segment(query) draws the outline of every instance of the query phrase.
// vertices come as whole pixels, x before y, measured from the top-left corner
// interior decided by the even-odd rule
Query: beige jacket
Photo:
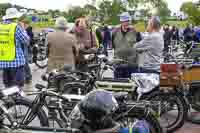
[[[48,34],[47,38],[49,46],[49,55],[48,62],[47,71],[51,71],[53,69],[57,69],[61,68],[65,65],[71,65],[73,68],[75,65],[75,57],[76,57],[78,53],[78,49],[77,42],[74,36],[66,32],[59,30],[56,31]]]

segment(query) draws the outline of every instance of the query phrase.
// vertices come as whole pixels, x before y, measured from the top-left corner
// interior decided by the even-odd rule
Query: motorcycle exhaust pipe
[[[18,127],[24,130],[38,131],[43,132],[59,132],[74,133],[80,133],[80,130],[79,129],[65,128],[59,128],[45,127],[41,127],[27,126],[20,126]]]

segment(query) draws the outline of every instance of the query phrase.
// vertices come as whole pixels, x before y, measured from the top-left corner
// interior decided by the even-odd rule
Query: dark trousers
[[[103,43],[104,51],[104,53],[107,57],[108,56],[108,52],[107,47],[108,49],[108,44],[107,43]]]
[[[167,53],[169,52],[169,47],[171,42],[169,41],[171,40],[168,40],[164,42],[164,52]]]
[[[24,67],[25,75],[25,80],[28,81],[32,80],[32,76],[31,71],[29,64],[30,63],[26,63]]]
[[[6,88],[7,87],[11,87],[16,85],[20,87],[23,87],[24,85],[25,74],[24,70],[24,66],[20,66],[22,67],[12,68],[7,68],[3,69],[3,82]]]

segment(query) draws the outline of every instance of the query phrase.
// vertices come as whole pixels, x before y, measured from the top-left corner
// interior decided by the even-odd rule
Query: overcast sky
[[[81,5],[81,6],[87,3],[88,0],[0,0],[0,3],[4,2],[8,2],[8,1],[12,3],[21,5],[26,7],[40,9],[44,10],[51,9],[62,9],[62,10],[67,8],[70,5]],[[191,0],[166,0],[171,11],[175,12],[179,11],[181,4],[186,1],[193,1]],[[196,0],[192,0],[194,1]]]

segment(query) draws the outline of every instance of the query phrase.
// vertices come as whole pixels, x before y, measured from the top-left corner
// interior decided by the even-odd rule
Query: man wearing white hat
[[[17,23],[17,19],[21,17],[23,15],[15,8],[10,8],[6,10],[6,14],[3,18],[4,21],[0,24],[0,67],[3,71],[3,82],[5,86],[6,87],[10,87],[16,85],[17,85],[21,88],[24,84],[24,71],[25,59],[22,47],[29,44],[29,38],[25,31],[23,27],[18,24]]]
[[[112,43],[114,50],[114,56],[117,58],[119,58],[127,61],[134,64],[136,63],[136,51],[132,48],[133,46],[137,41],[137,33],[134,28],[130,26],[131,21],[132,19],[128,12],[125,12],[120,15],[120,19],[121,25],[113,31],[112,36]],[[128,73],[126,74],[123,72],[124,74],[124,76],[122,77],[116,76],[119,74],[115,74],[115,78],[125,78],[129,75]],[[125,71],[127,71],[127,67],[125,68],[122,68],[119,66],[117,71],[115,72],[123,71],[126,69]]]

